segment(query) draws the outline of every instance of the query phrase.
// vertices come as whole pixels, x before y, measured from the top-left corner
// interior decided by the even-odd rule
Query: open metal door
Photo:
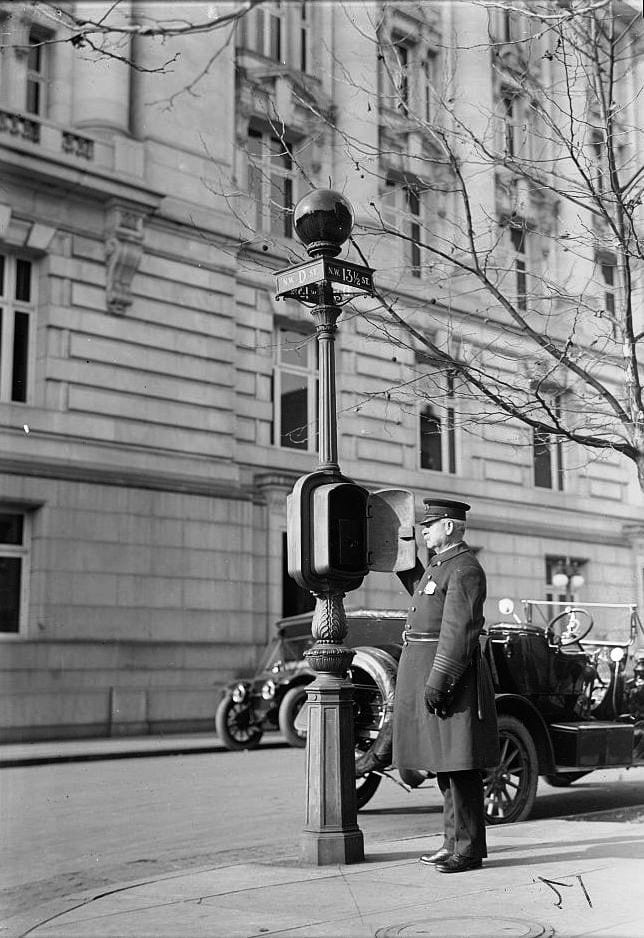
[[[400,572],[414,568],[416,562],[415,519],[414,497],[411,491],[403,489],[382,489],[370,493],[367,502],[367,524],[368,564],[370,571],[383,572]]]

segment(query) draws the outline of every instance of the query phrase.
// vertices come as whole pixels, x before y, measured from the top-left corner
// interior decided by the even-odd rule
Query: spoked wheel
[[[487,773],[484,782],[486,820],[488,824],[505,824],[525,820],[530,814],[535,802],[538,777],[538,760],[535,746],[531,736],[524,724],[514,717],[502,714],[498,719],[498,723],[501,758],[499,766]]]
[[[386,698],[394,696],[394,678],[388,671],[385,664],[395,671],[396,662],[380,650],[359,648],[356,652],[350,671],[353,689],[354,729],[356,760],[368,753],[374,745],[383,726]],[[371,800],[381,783],[382,775],[375,772],[371,772],[356,779],[356,803],[358,811]],[[385,765],[389,765],[389,759],[385,757]]]
[[[226,696],[220,703],[216,712],[215,721],[217,734],[228,749],[233,750],[255,749],[259,744],[263,734],[262,730],[253,720],[252,708],[245,702],[235,702],[231,696]]]

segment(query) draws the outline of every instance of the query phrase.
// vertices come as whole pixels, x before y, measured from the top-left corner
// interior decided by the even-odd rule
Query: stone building
[[[479,328],[476,296],[452,280],[438,285],[414,247],[359,233],[376,204],[413,236],[424,212],[450,213],[440,196],[407,184],[419,161],[432,162],[427,142],[409,123],[407,111],[430,109],[440,75],[459,75],[461,97],[493,111],[499,94],[486,9],[478,4],[292,2],[259,4],[235,26],[156,38],[140,29],[70,41],[69,12],[96,22],[111,3],[0,3],[3,42],[0,69],[0,246],[3,276],[0,345],[0,639],[2,643],[0,739],[13,740],[211,728],[220,685],[251,668],[276,619],[311,604],[287,575],[285,559],[286,497],[297,477],[315,468],[317,365],[311,318],[305,306],[274,300],[273,272],[306,257],[293,236],[289,209],[310,187],[330,185],[345,191],[357,210],[356,236],[383,287],[417,317],[432,296],[432,329],[458,342]],[[553,595],[552,575],[562,567],[584,580],[578,596],[589,601],[643,601],[644,549],[643,499],[632,463],[616,454],[593,456],[519,428],[479,421],[471,406],[461,408],[452,375],[410,347],[393,347],[383,320],[358,302],[344,311],[337,338],[339,446],[343,472],[370,488],[402,484],[420,499],[427,493],[466,497],[473,504],[470,538],[489,573],[489,617],[501,596]],[[372,573],[346,604],[403,608],[407,600],[394,577]],[[109,15],[114,27],[166,20],[179,5],[122,0]],[[480,212],[499,216],[499,182],[489,173],[480,180]],[[532,260],[510,235],[511,271],[524,291]],[[203,24],[235,4],[185,3],[185,18]],[[514,97],[505,101],[502,133],[521,133]],[[406,392],[421,370],[429,376],[435,400]],[[598,302],[616,302],[607,264]],[[633,125],[643,127],[642,96],[632,95]]]

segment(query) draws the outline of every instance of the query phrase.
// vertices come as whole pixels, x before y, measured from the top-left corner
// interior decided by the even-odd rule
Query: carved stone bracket
[[[108,210],[107,234],[105,244],[107,268],[106,273],[106,293],[108,310],[115,315],[123,315],[132,301],[131,286],[134,275],[138,268],[143,251],[144,214],[138,209],[123,205],[112,205]]]

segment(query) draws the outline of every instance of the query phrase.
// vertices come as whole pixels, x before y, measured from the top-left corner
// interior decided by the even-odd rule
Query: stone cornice
[[[171,472],[164,473],[125,467],[121,468],[106,467],[90,463],[72,462],[50,458],[33,459],[5,456],[0,458],[0,474],[14,475],[23,477],[55,479],[65,481],[134,488],[251,501],[254,494],[246,488],[234,482],[228,484]]]
[[[79,197],[90,196],[103,202],[113,198],[135,203],[148,212],[157,211],[165,194],[147,186],[133,178],[128,179],[124,174],[117,174],[86,164],[81,167],[73,166],[64,157],[56,157],[48,151],[40,152],[37,145],[22,141],[14,146],[11,142],[3,139],[0,143],[0,163],[5,178],[10,175],[29,180],[31,187],[54,187],[56,191],[69,193]]]
[[[530,537],[539,537],[547,539],[549,545],[554,541],[559,540],[572,541],[612,547],[622,547],[627,546],[624,535],[619,530],[612,534],[604,528],[597,526],[585,529],[577,527],[544,523],[534,521],[515,515],[515,519],[491,519],[473,518],[468,521],[468,530],[501,533],[512,535],[519,535],[525,538]]]

